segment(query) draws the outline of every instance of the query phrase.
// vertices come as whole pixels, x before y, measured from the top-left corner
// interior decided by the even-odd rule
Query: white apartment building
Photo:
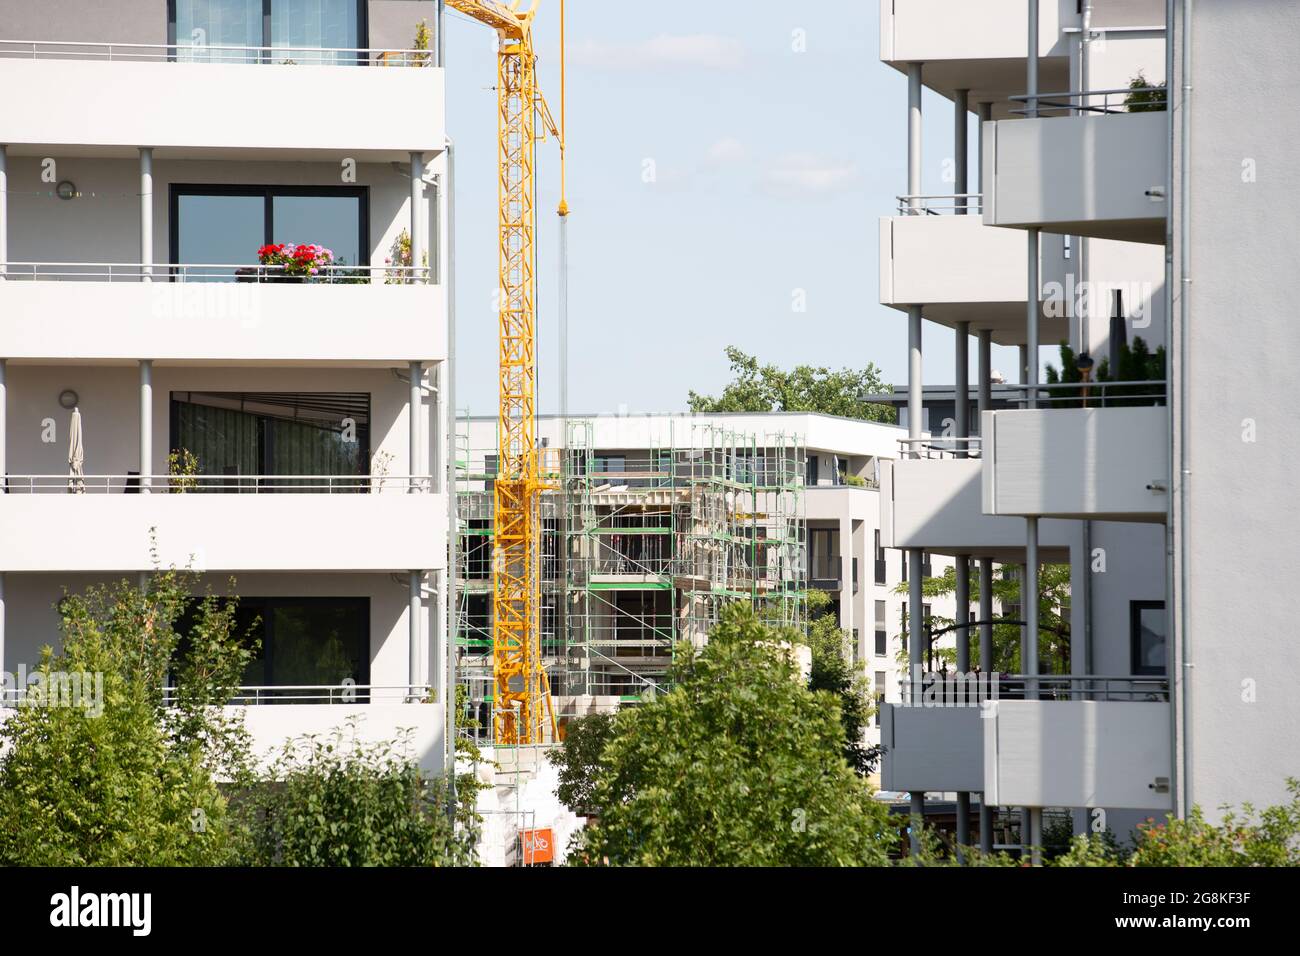
[[[1038,661],[1025,641],[1024,674],[1004,676],[1004,697],[988,709],[894,707],[886,718],[885,784],[912,792],[914,812],[922,812],[924,790],[979,793],[982,805],[1023,811],[1020,841],[1038,843],[1043,808],[1073,808],[1077,828],[1108,826],[1122,837],[1137,818],[1201,809],[1213,820],[1223,807],[1280,803],[1297,768],[1297,699],[1281,682],[1297,655],[1285,636],[1291,613],[1285,582],[1296,564],[1293,459],[1281,393],[1297,342],[1284,283],[1300,200],[1282,176],[1298,137],[1268,97],[1249,103],[1239,79],[1244,70],[1284,97],[1294,92],[1300,11],[1282,0],[1236,3],[1225,0],[994,0],[976,5],[924,0],[881,3],[881,58],[909,79],[909,181],[901,215],[882,220],[881,299],[907,312],[913,333],[913,389],[922,385],[919,328],[926,319],[955,328],[958,387],[964,390],[968,335],[979,336],[978,392],[986,397],[988,340],[1021,346],[1028,357],[1022,408],[984,411],[968,459],[897,461],[881,476],[888,544],[1020,565],[1032,582],[1042,564],[1070,562],[1072,639],[1068,661]],[[969,215],[919,215],[944,201],[916,195],[923,154],[918,121],[926,88],[954,102],[956,156],[964,156],[967,112],[980,116],[978,193],[970,188],[960,160],[956,188]],[[1040,389],[1039,349],[1061,339],[1094,358],[1093,381]],[[1165,356],[1159,361],[1099,384],[1095,374],[1103,356],[1122,363],[1139,336]],[[1057,291],[1084,282],[1091,292],[1083,302]],[[982,633],[971,637],[971,665],[985,655]],[[1236,315],[1251,317],[1250,333],[1227,326]],[[988,847],[993,838],[982,816],[979,839]]]
[[[1153,353],[1167,345],[1165,239],[1168,202],[1165,4],[1156,0],[994,0],[976,5],[927,0],[881,2],[881,59],[908,77],[908,182],[896,215],[881,219],[880,300],[909,316],[911,404],[921,408],[923,379],[955,380],[958,394],[968,393],[969,339],[976,337],[978,419],[958,412],[956,454],[934,454],[929,446],[882,472],[882,527],[889,546],[946,553],[990,583],[997,564],[1020,576],[1025,593],[1036,593],[1044,565],[1070,565],[1069,652],[1039,661],[1038,641],[1021,640],[1019,675],[995,667],[991,625],[975,625],[960,646],[958,670],[997,674],[1001,698],[994,707],[926,707],[920,693],[885,715],[885,786],[911,792],[913,814],[923,812],[925,791],[958,793],[957,837],[972,843],[971,794],[980,803],[977,841],[992,848],[994,808],[1021,810],[1018,843],[1040,845],[1043,808],[1075,809],[1076,827],[1103,824],[1124,837],[1137,820],[1175,809],[1166,605],[1165,526],[1169,481],[1164,375],[1149,362],[1132,372],[1139,337]],[[990,344],[1020,347],[1020,408],[991,409]],[[1039,389],[1041,361],[1060,362],[1053,347],[1061,341],[1091,360],[1090,383]],[[953,103],[952,153],[921,143],[920,121],[927,90]],[[954,329],[957,365],[951,372],[924,369],[920,333],[925,320]],[[949,154],[955,163],[953,196],[921,196],[922,165]],[[1038,633],[1037,602],[1021,602],[1022,634]],[[972,145],[979,162],[973,189],[966,156]],[[977,144],[967,141],[971,113],[979,119]],[[991,608],[982,604],[973,619],[991,621]]]
[[[877,694],[897,701],[904,596],[896,591],[907,571],[900,554],[880,545],[880,469],[899,456],[906,431],[895,426],[808,413],[572,415],[567,432],[558,416],[542,416],[538,427],[548,485],[543,502],[542,638],[548,673],[560,719],[639,702],[663,685],[675,640],[703,641],[718,608],[701,600],[702,592],[753,601],[772,622],[800,624],[799,609],[781,596],[814,588],[828,593],[850,655]],[[460,616],[457,673],[468,687],[479,727],[490,727],[490,563],[486,560],[491,524],[489,484],[495,470],[496,418],[471,416],[458,421],[457,461],[461,543],[457,588]],[[727,537],[742,542],[728,566],[711,561],[702,572],[690,554]],[[952,597],[922,608],[924,616],[952,617]],[[922,573],[942,575],[951,561],[926,555]],[[867,744],[879,743],[878,723],[867,731]],[[718,509],[734,516],[715,523]]]
[[[161,566],[193,567],[217,594],[232,586],[247,617],[259,616],[262,650],[238,699],[258,747],[268,751],[289,736],[327,732],[359,714],[363,736],[385,740],[410,727],[423,766],[443,764],[442,686],[449,501],[445,482],[447,326],[446,231],[440,198],[448,188],[443,83],[436,50],[414,50],[418,23],[435,21],[436,3],[386,0],[0,0],[0,474],[0,662],[11,675],[36,665],[42,645],[59,646],[57,603],[63,593],[152,571],[151,539]],[[300,268],[266,261],[258,250],[280,243],[323,246],[333,254]],[[80,424],[78,475],[70,478],[74,416]]]

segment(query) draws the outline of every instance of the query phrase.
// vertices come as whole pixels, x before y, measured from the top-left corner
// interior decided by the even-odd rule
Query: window
[[[815,528],[809,530],[811,547],[812,569],[811,577],[814,586],[837,591],[840,585],[839,529]]]
[[[856,594],[859,589],[859,566],[858,559],[856,556],[851,559],[851,569],[852,591]]]
[[[468,519],[462,522],[461,533],[463,564],[463,575],[468,579],[486,579],[492,576],[492,533],[491,524],[488,519]]]
[[[363,54],[336,52],[357,50],[368,46],[366,0],[168,0],[168,43],[175,46],[175,60],[186,62],[292,62],[318,65],[366,62]]]
[[[886,602],[882,600],[875,600],[874,624],[875,630],[874,652],[876,656],[883,656],[887,655]]]
[[[369,266],[368,190],[364,187],[313,187],[193,185],[175,184],[170,187],[170,259],[173,264],[193,266],[186,270],[186,281],[232,281],[239,278],[255,279],[258,249],[270,243],[317,243],[334,252],[334,264],[341,266]],[[226,268],[204,270],[193,265],[221,266]],[[330,273],[333,279],[349,278],[346,274]],[[248,267],[233,274],[228,266]]]
[[[927,552],[922,551],[922,577],[933,577],[931,555]]]
[[[858,628],[852,628],[852,660],[855,667],[860,663],[861,655],[860,633]]]
[[[250,634],[260,641],[260,648],[245,670],[242,681],[245,686],[277,687],[296,686],[319,687],[340,685],[346,680],[368,686],[370,678],[370,629],[369,598],[240,597],[236,612],[236,627],[239,634]],[[178,623],[178,632],[188,635],[196,609],[191,607]],[[188,641],[182,640],[177,654],[186,654]]]
[[[318,485],[328,491],[328,481],[264,481],[255,489],[237,476],[362,476],[370,474],[369,393],[229,393],[171,392],[170,449],[176,453],[185,450],[196,457],[198,476],[233,476],[229,482],[202,482],[194,491],[267,491],[283,485],[287,490],[305,491]],[[367,482],[356,482],[334,490],[365,491]]]
[[[873,690],[877,707],[874,716],[874,725],[879,728],[881,719],[881,705],[886,701],[886,687],[887,679],[886,672],[877,670],[874,675]]]
[[[465,649],[467,655],[482,656],[490,653],[492,645],[492,603],[490,593],[467,593],[465,600],[466,611],[464,621],[460,629],[459,642]]]
[[[596,455],[593,464],[593,473],[598,476],[620,475],[626,471],[626,458],[622,455],[606,455]]]
[[[806,475],[805,482],[807,486],[816,486],[818,483],[819,463],[819,459],[817,455],[808,455],[806,461]]]
[[[1167,673],[1165,608],[1163,601],[1131,601],[1130,608],[1131,670],[1134,675],[1163,675]]]
[[[878,528],[874,533],[874,580],[877,585],[882,585],[886,584],[886,562],[884,550],[881,544],[881,533]]]
[[[836,482],[839,485],[847,484],[848,464],[848,460],[839,456],[835,456]]]

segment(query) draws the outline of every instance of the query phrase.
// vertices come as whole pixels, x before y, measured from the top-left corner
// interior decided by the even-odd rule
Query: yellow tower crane
[[[556,725],[540,647],[540,494],[542,490],[536,435],[536,309],[535,242],[536,144],[550,132],[560,144],[562,167],[564,143],[538,88],[532,26],[539,1],[448,0],[446,5],[494,29],[498,33],[499,267],[499,374],[498,473],[494,482],[493,645],[494,695],[494,741],[506,745],[540,743],[556,739]],[[563,194],[558,214],[567,215]]]

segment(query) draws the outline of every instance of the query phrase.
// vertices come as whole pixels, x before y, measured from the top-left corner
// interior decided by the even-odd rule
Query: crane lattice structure
[[[493,615],[494,741],[505,745],[542,743],[556,738],[555,719],[540,649],[540,495],[542,489],[536,435],[536,245],[535,172],[536,144],[549,130],[564,145],[538,88],[532,26],[539,0],[516,0],[508,5],[496,0],[447,0],[448,6],[496,30],[498,35],[499,269],[499,471],[494,484]],[[560,216],[568,212],[561,200]]]

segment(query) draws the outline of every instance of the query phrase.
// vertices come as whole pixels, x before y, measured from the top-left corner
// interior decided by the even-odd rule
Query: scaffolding
[[[807,593],[806,525],[803,509],[805,454],[798,436],[777,433],[760,437],[713,424],[667,422],[667,442],[625,450],[595,447],[593,421],[569,421],[561,455],[551,448],[542,503],[542,605],[540,611],[543,664],[561,717],[641,702],[666,688],[676,647],[683,641],[702,647],[726,603],[741,601],[752,607],[762,621],[776,627],[798,627],[803,623]],[[482,732],[491,727],[491,540],[494,463],[488,452],[478,458],[466,445],[458,448],[459,565],[462,575],[457,584],[459,675],[469,691],[473,719]]]

